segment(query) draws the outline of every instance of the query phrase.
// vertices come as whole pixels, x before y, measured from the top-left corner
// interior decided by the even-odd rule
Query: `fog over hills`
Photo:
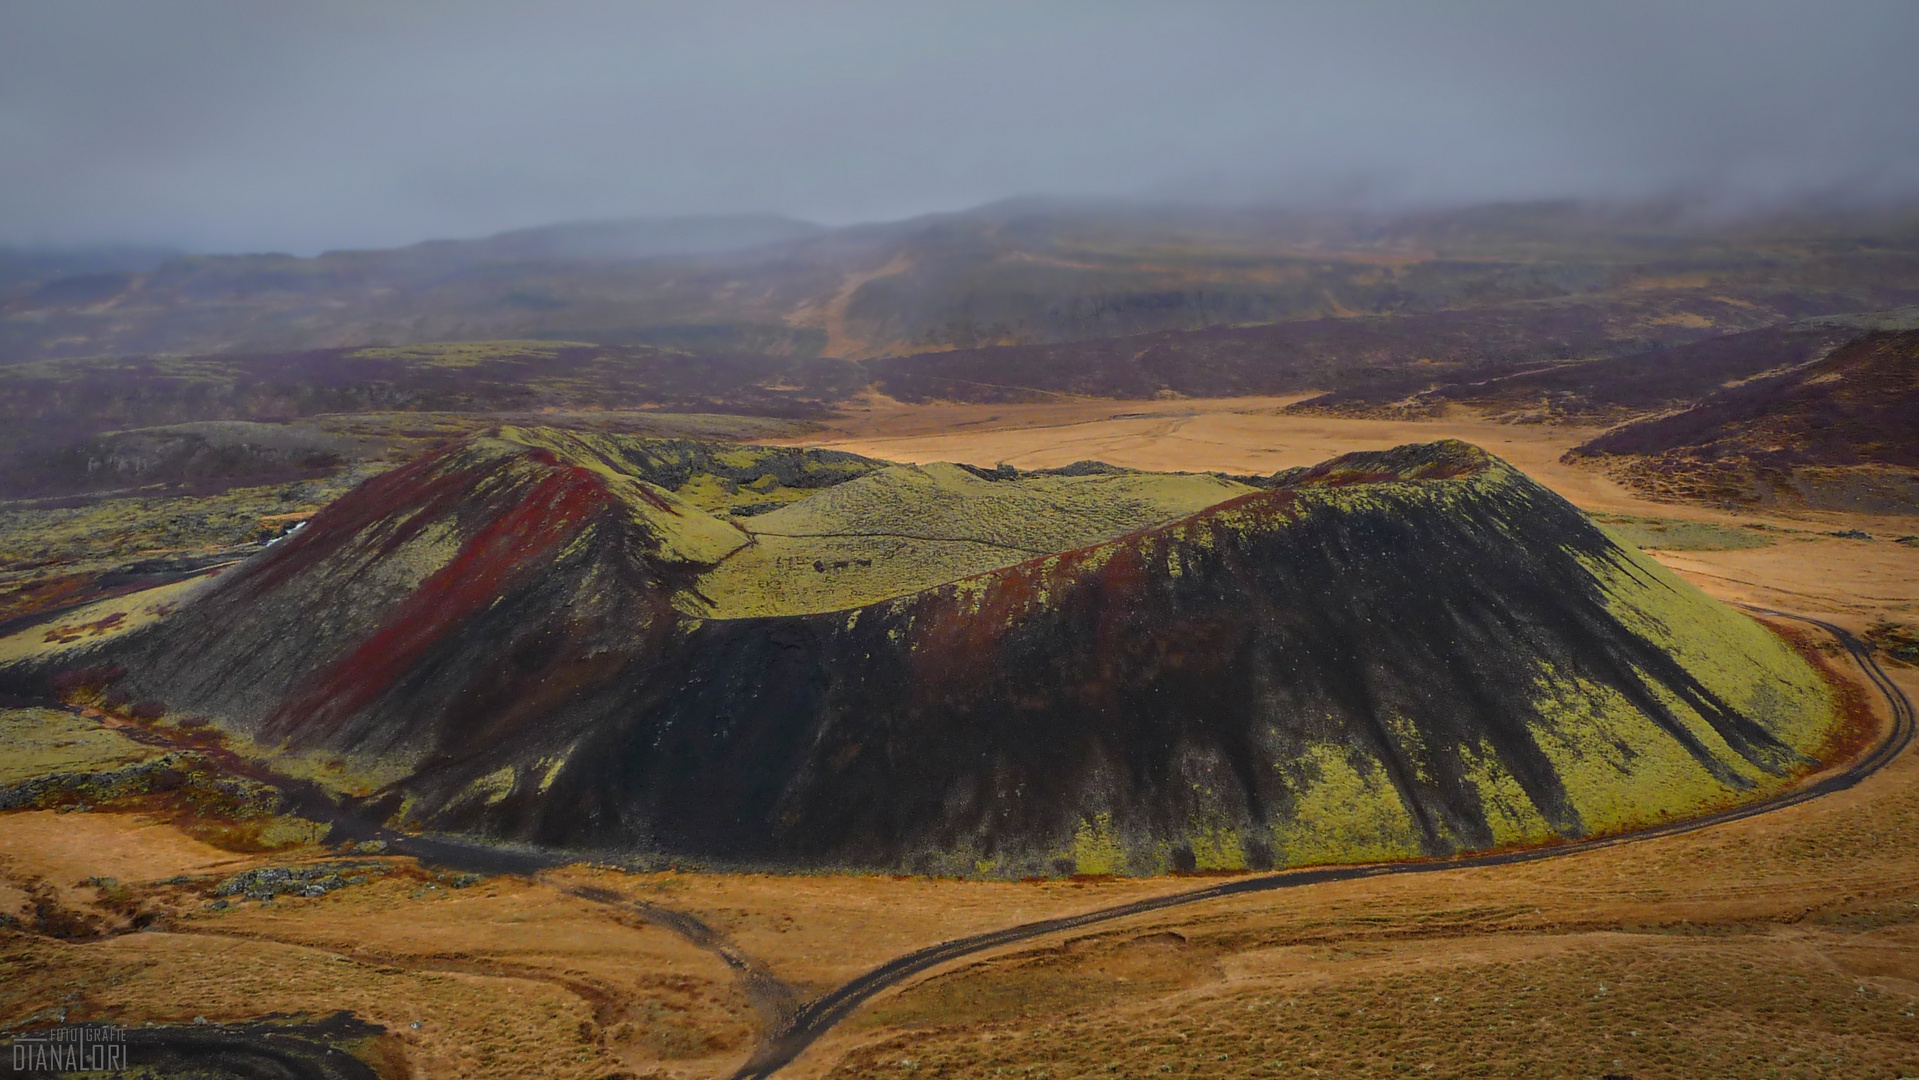
[[[111,19],[56,5],[0,14],[0,191],[0,364],[73,356],[198,355],[518,338],[847,360],[1533,303],[1580,306],[1539,350],[1573,359],[1686,340],[1682,331],[1755,329],[1783,319],[1880,310],[1914,302],[1912,254],[1919,246],[1919,78],[1900,45],[1919,33],[1910,5],[1857,2],[1841,13],[1799,2],[1578,6],[1494,4],[1447,12],[1397,6],[1221,3],[1196,11],[1004,4],[794,7],[743,0],[697,13],[563,5],[538,15],[502,4],[274,11],[235,21],[218,4],[114,5]],[[1190,382],[1277,386],[1265,377]]]
[[[746,214],[583,221],[513,230],[480,239],[427,241],[400,251],[438,258],[453,266],[481,262],[551,261],[614,262],[663,256],[717,253],[761,246],[812,236],[824,231],[823,227],[771,214]]]
[[[1252,208],[1055,199],[1004,201],[964,212],[829,229],[768,215],[584,222],[384,250],[335,251],[308,258],[282,254],[14,258],[24,268],[0,283],[0,364],[65,356],[258,352],[464,340],[539,339],[733,353],[828,356],[849,359],[1357,316],[1405,316],[1537,302],[1645,310],[1628,325],[1603,326],[1588,312],[1581,337],[1658,343],[1708,330],[1748,330],[1780,319],[1885,309],[1919,301],[1919,216],[1908,206],[1715,217],[1688,203],[1514,203],[1400,213]]]
[[[829,224],[905,219],[1031,193],[1220,204],[1396,209],[1565,198],[1634,201],[1679,195],[1734,209],[1774,208],[1808,198],[1868,203],[1919,191],[1919,83],[1906,46],[1919,32],[1911,4],[1856,0],[1841,7],[1791,0],[1586,5],[1495,2],[1456,7],[1227,1],[1197,7],[976,3],[792,5],[740,0],[684,9],[561,3],[534,10],[495,1],[258,9],[242,20],[211,0],[157,6],[110,2],[11,6],[0,17],[0,101],[7,102],[0,151],[0,244],[164,244],[205,253],[387,248],[552,222],[768,211]]]

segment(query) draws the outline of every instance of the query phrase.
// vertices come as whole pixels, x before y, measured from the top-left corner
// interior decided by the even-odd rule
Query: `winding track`
[[[663,906],[632,900],[610,890],[581,886],[564,889],[567,894],[596,903],[624,907],[651,923],[663,927],[716,956],[735,972],[749,1001],[760,1015],[764,1031],[782,1031],[792,1024],[800,1003],[793,988],[776,977],[763,963],[739,950],[695,916]]]
[[[897,957],[801,1007],[784,1028],[771,1035],[732,1080],[762,1080],[773,1075],[873,996],[948,961],[1022,941],[1135,915],[1231,896],[1365,878],[1526,863],[1701,830],[1796,805],[1852,787],[1896,758],[1915,738],[1915,715],[1912,703],[1879,667],[1869,648],[1840,627],[1822,620],[1741,604],[1755,613],[1807,622],[1829,632],[1849,652],[1891,708],[1893,723],[1885,740],[1841,770],[1779,796],[1697,818],[1599,838],[1525,850],[1420,862],[1340,867],[1262,875],[1064,917],[1028,923],[941,943]]]

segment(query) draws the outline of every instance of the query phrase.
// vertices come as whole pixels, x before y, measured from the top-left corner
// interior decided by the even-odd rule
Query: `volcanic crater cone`
[[[363,808],[413,826],[581,849],[648,852],[724,866],[861,867],[962,874],[1139,873],[1429,855],[1617,830],[1777,790],[1813,766],[1834,725],[1835,698],[1819,672],[1767,628],[1706,598],[1501,461],[1458,441],[1358,454],[1264,479],[1140,473],[1091,463],[1042,472],[889,464],[840,453],[505,428],[374,478],[153,624],[40,666],[124,669],[115,691],[215,722],[242,744],[294,760],[345,762],[337,782],[367,794]]]

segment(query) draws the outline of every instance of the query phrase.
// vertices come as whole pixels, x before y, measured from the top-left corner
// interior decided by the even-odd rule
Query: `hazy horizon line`
[[[1377,224],[1499,208],[1560,208],[1611,217],[1662,211],[1665,224],[1677,227],[1721,227],[1801,216],[1838,218],[1919,213],[1919,193],[1870,192],[1850,187],[1802,192],[1783,197],[1749,198],[1696,190],[1629,196],[1610,196],[1572,193],[1466,199],[1375,199],[1362,196],[1342,199],[1212,198],[1153,193],[1136,195],[1029,193],[915,213],[836,220],[769,209],[626,214],[549,220],[463,235],[430,235],[391,245],[347,245],[320,247],[219,248],[175,241],[58,241],[0,238],[0,250],[19,256],[136,255],[175,257],[203,256],[320,258],[326,256],[398,251],[430,245],[475,243],[549,230],[601,226],[762,220],[812,228],[825,233],[963,218],[997,210],[1066,213],[1082,210],[1116,213],[1245,216],[1267,215]]]

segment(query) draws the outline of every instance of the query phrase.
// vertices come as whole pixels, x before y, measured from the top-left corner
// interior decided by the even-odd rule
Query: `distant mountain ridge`
[[[183,256],[146,268],[0,282],[0,364],[64,356],[264,352],[487,339],[541,339],[863,359],[1005,345],[1036,346],[1328,318],[1418,316],[1532,302],[1586,305],[1602,312],[1645,313],[1627,332],[1641,338],[1682,327],[1748,329],[1791,318],[1919,304],[1919,229],[1911,212],[1698,223],[1656,207],[1641,212],[1548,202],[1378,216],[1019,199],[952,214],[828,229],[769,215],[572,223],[380,251],[334,251],[310,259],[281,255]]]
[[[588,220],[512,230],[479,239],[429,241],[392,251],[430,253],[452,260],[463,259],[495,260],[505,262],[550,260],[604,262],[733,251],[813,237],[827,231],[825,227],[774,214],[746,214]],[[356,254],[344,249],[326,255]]]

